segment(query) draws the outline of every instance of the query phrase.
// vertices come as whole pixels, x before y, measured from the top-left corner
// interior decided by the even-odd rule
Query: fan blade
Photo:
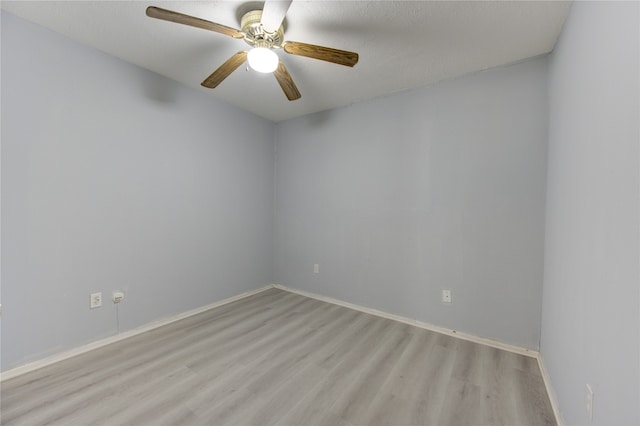
[[[351,67],[357,64],[359,57],[358,53],[340,50],[321,46],[297,42],[286,41],[283,45],[284,51],[290,54],[308,57]]]
[[[236,29],[195,17],[157,7],[151,6],[146,9],[146,15],[150,17],[163,20],[199,28],[212,31],[236,38],[244,38],[244,34]]]
[[[265,31],[272,33],[277,31],[282,23],[293,0],[266,0],[262,12],[261,23]]]
[[[278,82],[286,96],[290,101],[296,100],[301,98],[301,95],[296,86],[288,71],[283,63],[279,62],[278,68],[273,73]]]
[[[208,88],[215,88],[226,78],[241,65],[246,61],[247,51],[239,51],[224,63],[202,82],[201,85]]]

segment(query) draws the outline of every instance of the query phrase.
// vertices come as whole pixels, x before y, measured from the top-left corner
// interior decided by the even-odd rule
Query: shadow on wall
[[[326,110],[310,115],[309,118],[309,124],[313,127],[318,128],[322,128],[330,119],[332,115],[332,110]]]
[[[141,89],[144,97],[155,103],[164,104],[174,104],[177,100],[177,96],[176,85],[171,83],[167,78],[139,68],[138,73],[139,86]]]

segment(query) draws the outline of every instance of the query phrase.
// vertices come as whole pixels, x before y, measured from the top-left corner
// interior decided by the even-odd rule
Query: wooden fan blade
[[[283,63],[279,62],[278,68],[273,73],[278,82],[289,101],[300,99],[301,95],[296,86],[288,71]]]
[[[150,17],[163,20],[208,30],[236,38],[244,38],[244,34],[236,29],[199,18],[172,11],[153,6],[151,6],[146,9],[146,15]]]
[[[239,51],[224,63],[202,82],[201,85],[208,88],[215,88],[226,78],[241,65],[246,61],[247,51]]]
[[[277,31],[281,25],[292,2],[292,0],[266,0],[262,12],[261,23],[265,31],[272,33]]]
[[[358,53],[340,50],[321,46],[297,42],[288,41],[283,44],[284,51],[290,54],[308,57],[351,67],[357,64],[359,57]]]

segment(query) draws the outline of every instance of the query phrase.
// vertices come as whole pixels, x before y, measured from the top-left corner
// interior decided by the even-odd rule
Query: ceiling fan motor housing
[[[241,30],[245,35],[244,39],[246,43],[253,47],[280,48],[284,40],[284,32],[282,24],[279,29],[272,33],[265,31],[261,23],[262,11],[260,10],[255,10],[246,13],[241,20]]]

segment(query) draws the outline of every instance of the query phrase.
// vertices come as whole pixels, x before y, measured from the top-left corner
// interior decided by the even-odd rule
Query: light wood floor
[[[4,382],[1,388],[2,424],[31,425],[49,424],[72,425],[104,424],[157,425],[424,425],[527,425],[556,424],[537,363],[534,359],[458,339],[276,289],[271,289],[258,294]]]

